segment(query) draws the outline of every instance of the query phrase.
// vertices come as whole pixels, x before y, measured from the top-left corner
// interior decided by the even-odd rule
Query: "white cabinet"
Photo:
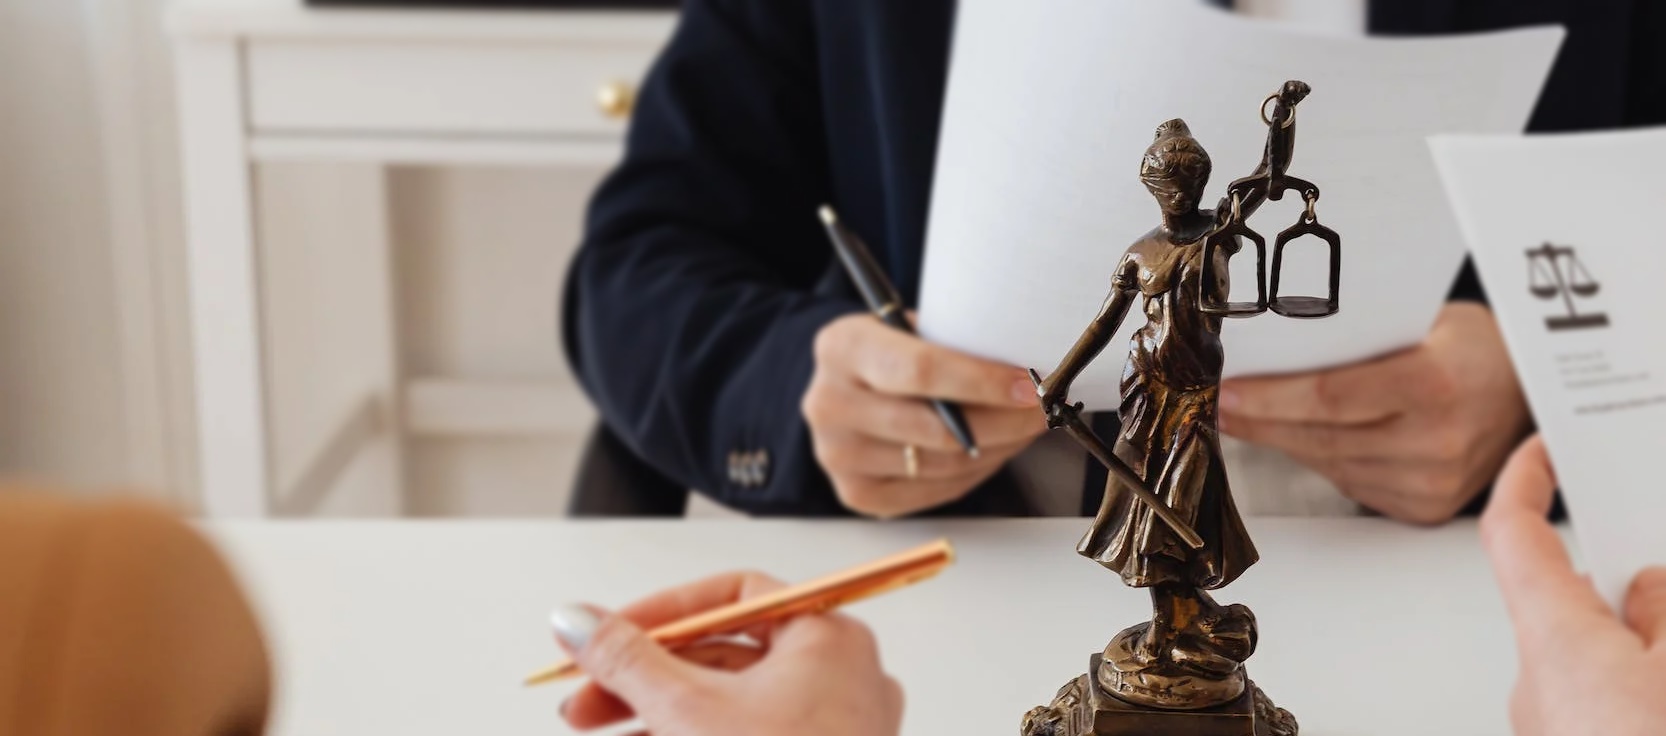
[[[378,514],[513,511],[515,495],[562,493],[593,413],[560,359],[555,317],[561,280],[590,187],[617,157],[634,89],[673,27],[670,12],[308,11],[295,0],[184,0],[169,13],[179,82],[201,484],[209,516],[305,515],[325,511]],[[551,226],[546,234],[494,232],[494,210],[530,213]],[[507,502],[461,499],[483,486],[499,486]],[[516,195],[492,197],[469,215],[467,198],[509,186]],[[380,488],[370,500],[334,498],[343,486]],[[287,181],[302,194],[277,198]]]
[[[642,76],[658,46],[638,43],[513,44],[270,40],[251,42],[246,48],[250,125],[255,131],[342,133],[348,131],[379,133],[617,137],[623,130],[623,116],[600,109],[600,93],[612,85],[629,85]]]

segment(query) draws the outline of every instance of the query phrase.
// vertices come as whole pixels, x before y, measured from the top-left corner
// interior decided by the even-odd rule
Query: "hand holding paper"
[[[1544,440],[1552,456],[1578,541],[1598,592],[1619,611],[1632,578],[1645,566],[1666,562],[1666,535],[1660,532],[1666,509],[1661,459],[1666,450],[1666,323],[1666,252],[1648,226],[1666,199],[1666,131],[1535,137],[1438,137],[1431,145]]]
[[[1620,617],[1607,607],[1588,581],[1575,572],[1560,536],[1545,519],[1557,486],[1543,443],[1536,438],[1520,448],[1500,479],[1482,524],[1483,537],[1517,632],[1521,669],[1512,703],[1512,716],[1519,736],[1532,736],[1577,733],[1654,733],[1666,720],[1666,700],[1659,698],[1659,689],[1666,680],[1666,568],[1645,569],[1632,582]]]
[[[1463,257],[1459,239],[1422,138],[1439,130],[1518,132],[1525,124],[1562,34],[1554,28],[1466,38],[1372,41],[1306,35],[1169,0],[969,0],[961,3],[935,183],[920,308],[922,334],[952,347],[1015,365],[1050,366],[1099,309],[1118,255],[1151,226],[1149,196],[1133,176],[1156,123],[1182,116],[1219,162],[1256,162],[1262,153],[1264,129],[1242,123],[1269,89],[1293,77],[1308,80],[1326,99],[1307,117],[1299,163],[1312,180],[1326,182],[1327,225],[1350,235],[1342,279],[1349,298],[1339,317],[1314,324],[1273,317],[1231,323],[1224,329],[1228,376],[1309,370],[1368,358],[1417,344],[1426,335]],[[1116,406],[1122,364],[1113,359],[1096,364],[1075,382],[1072,395],[1094,410]],[[1325,292],[1325,260],[1296,244],[1285,278],[1295,293]],[[1293,222],[1303,203],[1294,197],[1264,208],[1271,222]],[[1176,53],[1172,36],[1151,29],[1186,27],[1185,53]],[[1132,315],[1112,344],[1122,344],[1143,319]],[[1240,290],[1255,282],[1239,276]]]
[[[1333,369],[1285,376],[1234,379],[1223,383],[1219,429],[1253,443],[1280,449],[1326,477],[1352,499],[1380,513],[1409,523],[1434,524],[1450,520],[1493,480],[1506,457],[1528,431],[1531,419],[1495,320],[1487,308],[1470,302],[1445,305],[1429,337],[1416,347],[1377,359]]]

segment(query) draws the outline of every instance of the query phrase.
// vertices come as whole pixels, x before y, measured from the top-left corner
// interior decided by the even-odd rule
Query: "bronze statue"
[[[1112,277],[1112,289],[1096,318],[1045,381],[1032,371],[1051,427],[1065,429],[1112,472],[1098,513],[1077,552],[1120,574],[1126,586],[1150,589],[1153,619],[1121,631],[1091,663],[1088,673],[1068,683],[1049,706],[1034,709],[1023,719],[1023,736],[1294,736],[1298,727],[1288,712],[1275,707],[1246,676],[1244,664],[1256,647],[1256,621],[1247,606],[1218,604],[1208,592],[1228,585],[1259,559],[1235,505],[1222,459],[1215,419],[1224,356],[1220,338],[1223,317],[1250,317],[1271,310],[1286,317],[1324,317],[1338,310],[1340,237],[1317,220],[1318,187],[1286,174],[1294,146],[1296,107],[1311,91],[1304,82],[1290,81],[1262,104],[1269,131],[1264,160],[1252,175],[1233,182],[1215,211],[1198,209],[1212,168],[1209,157],[1181,119],[1162,123],[1141,165],[1141,180],[1161,205],[1163,223],[1127,248]],[[1072,382],[1108,345],[1138,296],[1142,297],[1147,324],[1134,335],[1122,381],[1121,432],[1112,451],[1079,416],[1083,405],[1067,402]],[[1284,251],[1291,240],[1311,234],[1329,244],[1330,290],[1325,296],[1279,296]],[[1266,243],[1245,222],[1267,199],[1278,200],[1289,191],[1298,191],[1308,204],[1299,221],[1275,240],[1271,290],[1267,288]],[[1230,302],[1227,264],[1247,239],[1257,250],[1257,299],[1253,302]]]

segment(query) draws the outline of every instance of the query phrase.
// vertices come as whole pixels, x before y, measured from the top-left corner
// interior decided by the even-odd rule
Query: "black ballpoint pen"
[[[844,226],[831,206],[823,205],[818,211],[839,259],[868,306],[878,318],[893,328],[912,334],[914,330],[907,319],[900,295],[886,277],[862,240],[854,233]],[[953,402],[930,398],[930,403],[954,437],[972,458],[979,457],[979,450],[961,408]]]

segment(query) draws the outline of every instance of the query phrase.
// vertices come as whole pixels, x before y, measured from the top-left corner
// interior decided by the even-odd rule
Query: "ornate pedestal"
[[[1021,736],[1297,736],[1297,722],[1288,712],[1275,706],[1253,683],[1248,683],[1244,693],[1234,701],[1218,707],[1189,711],[1165,710],[1132,704],[1117,698],[1097,684],[1095,674],[1100,672],[1102,655],[1091,656],[1088,672],[1065,685],[1049,706],[1035,708],[1024,717]]]

